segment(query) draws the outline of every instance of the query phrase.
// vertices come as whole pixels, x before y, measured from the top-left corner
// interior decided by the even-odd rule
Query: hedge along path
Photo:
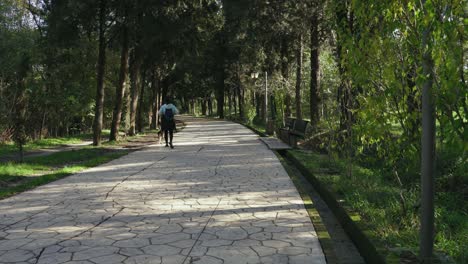
[[[325,259],[315,231],[299,194],[276,156],[247,128],[231,122],[181,117],[187,125],[183,131],[175,135],[173,151],[160,145],[154,145],[105,164],[7,199],[0,201],[0,263],[18,262],[25,263],[141,263],[325,263]]]

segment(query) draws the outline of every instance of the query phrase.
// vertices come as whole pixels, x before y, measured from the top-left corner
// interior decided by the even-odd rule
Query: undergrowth
[[[419,185],[401,187],[393,181],[382,171],[377,168],[365,168],[354,164],[350,167],[346,161],[315,153],[296,150],[291,152],[298,159],[328,188],[337,195],[347,210],[360,215],[360,219],[352,219],[372,231],[370,235],[372,240],[384,246],[390,252],[402,248],[412,251],[417,255],[417,250],[419,242],[419,226],[420,190]],[[446,254],[458,263],[465,263],[468,259],[468,202],[462,193],[448,191],[440,187],[436,189],[435,204],[435,221],[436,228],[435,249],[439,256]]]

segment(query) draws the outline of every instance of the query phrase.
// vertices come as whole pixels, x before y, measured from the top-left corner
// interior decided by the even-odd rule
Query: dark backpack
[[[172,121],[174,117],[174,114],[172,108],[167,108],[166,107],[164,116],[167,121]]]

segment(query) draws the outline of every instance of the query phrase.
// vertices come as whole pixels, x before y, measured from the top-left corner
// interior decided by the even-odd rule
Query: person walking
[[[164,133],[165,143],[166,143],[165,147],[169,147],[170,146],[172,150],[174,148],[173,143],[173,133],[176,127],[175,122],[174,116],[179,113],[178,110],[172,102],[171,98],[170,97],[166,97],[164,101],[164,103],[161,107],[159,111],[159,114],[161,118],[161,129]],[[168,142],[168,138],[169,140],[169,145]]]

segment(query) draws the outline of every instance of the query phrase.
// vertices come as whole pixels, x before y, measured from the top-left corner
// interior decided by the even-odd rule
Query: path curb
[[[262,137],[268,137],[269,135],[265,133],[260,131],[249,125],[244,123],[242,123],[238,121],[226,119],[228,121],[240,124],[241,125],[242,125],[251,130],[258,135]]]
[[[274,151],[296,187],[300,195],[304,202],[304,205],[308,213],[314,227],[320,243],[327,262],[327,264],[337,264],[339,263],[331,240],[330,235],[324,223],[320,214],[315,206],[315,201],[313,201],[311,193],[305,188],[301,186],[302,181],[308,181],[303,175],[299,176],[300,172],[285,156],[283,151]],[[305,201],[308,200],[312,202],[312,204],[309,204]],[[298,171],[294,173],[294,169]]]

